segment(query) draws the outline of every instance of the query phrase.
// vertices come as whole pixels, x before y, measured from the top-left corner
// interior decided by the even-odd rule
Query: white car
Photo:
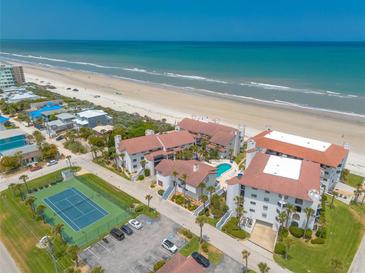
[[[162,242],[162,247],[166,249],[172,253],[174,253],[178,250],[177,249],[176,245],[169,240],[168,239],[164,239]]]
[[[134,228],[138,230],[142,228],[143,227],[141,223],[137,220],[136,219],[132,219],[128,221],[129,225],[130,225]]]
[[[59,162],[56,160],[50,160],[47,164],[47,166],[51,166],[56,164]]]

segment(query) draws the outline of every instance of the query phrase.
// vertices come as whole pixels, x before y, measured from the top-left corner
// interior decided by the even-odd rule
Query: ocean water
[[[20,61],[45,66],[81,70],[105,74],[125,79],[181,88],[189,92],[201,92],[211,94],[219,94],[235,100],[241,99],[267,102],[277,105],[286,105],[300,109],[314,109],[352,116],[365,117],[365,43],[292,43],[252,42],[247,43],[187,42],[132,42],[110,41],[56,41],[34,40],[0,40],[0,61]]]

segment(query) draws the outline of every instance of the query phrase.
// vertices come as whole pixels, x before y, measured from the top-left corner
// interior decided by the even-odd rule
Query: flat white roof
[[[301,169],[302,161],[300,160],[288,158],[277,156],[271,155],[268,161],[267,162],[263,172],[267,174],[283,177],[292,179],[297,180],[299,179]]]
[[[102,110],[88,110],[78,113],[78,116],[81,117],[88,118],[95,117],[103,115],[107,115],[107,113]]]
[[[276,131],[272,131],[264,136],[266,137],[264,138],[274,139],[272,140],[280,141],[294,145],[295,145],[323,152],[327,150],[331,145],[330,143],[325,142],[313,139],[303,137],[295,135],[284,133]]]

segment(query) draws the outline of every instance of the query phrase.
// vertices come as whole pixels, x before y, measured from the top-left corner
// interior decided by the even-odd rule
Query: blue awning
[[[4,117],[0,115],[0,123],[4,123],[10,119],[5,117]]]

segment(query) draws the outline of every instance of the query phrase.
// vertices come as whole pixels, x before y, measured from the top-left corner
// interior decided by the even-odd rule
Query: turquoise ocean
[[[278,42],[161,42],[88,41],[0,40],[0,61],[19,61],[43,66],[86,71],[104,74],[123,79],[180,88],[188,92],[201,92],[213,95],[220,95],[235,100],[248,100],[282,106],[288,106],[300,109],[314,109],[356,117],[365,117],[365,43],[359,43]]]

